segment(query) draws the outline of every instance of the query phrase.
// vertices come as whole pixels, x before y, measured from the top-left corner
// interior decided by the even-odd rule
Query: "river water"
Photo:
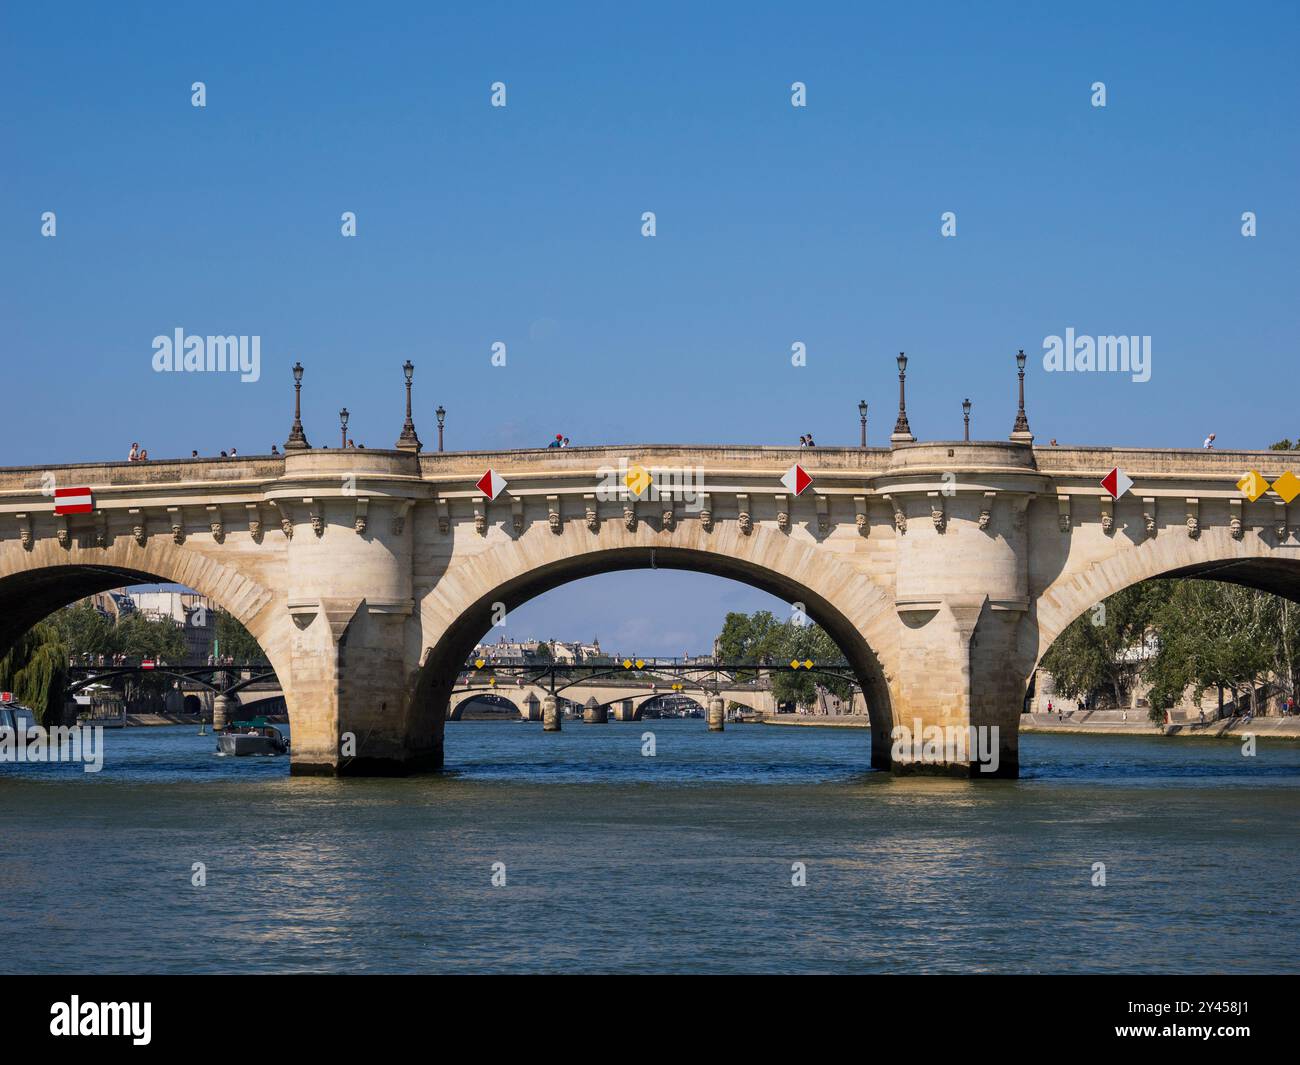
[[[447,725],[448,773],[400,780],[290,778],[286,759],[217,758],[213,739],[185,726],[110,731],[102,773],[86,774],[76,765],[0,765],[0,972],[626,971],[701,972],[1300,971],[1300,938],[1292,904],[1300,877],[1300,744],[1261,744],[1251,759],[1237,742],[1128,737],[1023,736],[1020,781],[979,783],[903,777],[869,771],[869,734],[862,730],[744,726],[709,735],[700,719],[587,726],[571,721],[558,736],[524,723],[460,722]],[[792,886],[795,862],[805,863],[806,886]],[[641,753],[644,732],[655,734],[656,756]],[[192,885],[196,861],[205,865],[206,886]],[[1106,886],[1093,886],[1096,862],[1105,863]]]

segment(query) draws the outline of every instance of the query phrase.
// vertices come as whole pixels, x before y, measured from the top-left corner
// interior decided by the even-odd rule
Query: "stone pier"
[[[235,696],[224,694],[217,694],[213,701],[213,711],[212,722],[214,731],[218,731],[224,728],[231,722],[238,719],[238,714],[240,707],[239,699]]]
[[[542,709],[543,731],[550,732],[557,732],[562,730],[562,716],[556,695],[547,692],[542,701]]]

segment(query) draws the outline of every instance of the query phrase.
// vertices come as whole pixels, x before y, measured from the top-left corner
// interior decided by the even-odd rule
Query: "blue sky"
[[[137,438],[157,457],[231,448],[261,453],[288,431],[292,361],[307,365],[304,414],[309,436],[332,443],[343,404],[358,442],[390,447],[401,427],[401,360],[416,362],[417,427],[432,442],[434,406],[447,406],[449,447],[531,447],[562,431],[575,442],[791,442],[810,430],[822,445],[856,442],[858,398],[870,402],[872,442],[884,443],[896,403],[894,353],[908,350],[910,424],[922,439],[959,435],[961,398],[973,399],[975,436],[1005,437],[1014,419],[1014,350],[1028,351],[1030,423],[1042,441],[1195,446],[1212,430],[1224,448],[1297,437],[1297,136],[1299,12],[1292,4],[1087,4],[484,5],[474,12],[381,2],[361,6],[238,4],[8,5],[0,17],[0,302],[6,429],[0,464],[116,458]],[[152,372],[152,337],[176,330],[262,336],[260,382]],[[1152,336],[1152,380],[1139,384],[1120,374],[1043,373],[1043,337],[1075,332]],[[596,593],[567,610],[583,639],[617,623]],[[341,212],[356,211],[358,236],[340,236]],[[791,82],[806,82],[808,107],[790,106]],[[40,236],[42,212],[57,212],[57,237]],[[507,84],[507,107],[490,107],[492,82]],[[656,212],[657,236],[641,237],[641,212]],[[940,237],[942,212],[956,212],[957,236]],[[1256,212],[1258,237],[1241,236],[1242,212]],[[206,82],[207,107],[190,106],[193,81]],[[1107,107],[1091,107],[1092,82],[1106,82]],[[492,342],[507,343],[507,366],[490,365]],[[807,344],[807,366],[790,366],[794,342]]]

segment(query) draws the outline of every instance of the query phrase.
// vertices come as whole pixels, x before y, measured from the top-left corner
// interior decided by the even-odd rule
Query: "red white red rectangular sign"
[[[61,515],[91,513],[93,509],[93,499],[90,487],[78,487],[74,488],[56,488],[54,493],[55,501],[55,515]]]

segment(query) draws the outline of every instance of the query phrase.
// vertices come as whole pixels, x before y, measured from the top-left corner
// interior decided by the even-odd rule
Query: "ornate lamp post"
[[[962,404],[964,423],[964,442],[970,442],[970,425],[971,401],[967,397]]]
[[[345,406],[339,413],[341,428],[341,447],[347,449],[347,426],[349,418],[349,412]]]
[[[405,421],[396,448],[400,450],[417,452],[421,451],[422,446],[416,433],[412,418],[412,397],[411,393],[414,367],[412,362],[408,358],[404,363],[402,368],[405,376],[406,398],[406,410]]]
[[[300,403],[301,383],[304,371],[301,363],[296,361],[292,369],[295,393],[295,412],[290,434],[284,446],[286,451],[293,450],[308,449],[310,446],[305,436],[300,415]]]
[[[905,400],[905,376],[908,359],[904,353],[900,352],[897,358],[897,363],[899,371],[899,412],[893,432],[890,438],[891,443],[915,442],[915,438],[911,432],[906,413]]]
[[[864,399],[858,405],[860,420],[860,447],[865,448],[867,444],[867,419],[868,405]]]
[[[446,411],[440,404],[435,413],[438,430],[438,451],[442,452],[444,448],[443,434]]]
[[[1019,398],[1018,411],[1013,431],[1010,437],[1012,441],[1031,443],[1034,438],[1029,426],[1025,410],[1024,393],[1024,386],[1026,357],[1022,348],[1016,355],[1019,384]]]

